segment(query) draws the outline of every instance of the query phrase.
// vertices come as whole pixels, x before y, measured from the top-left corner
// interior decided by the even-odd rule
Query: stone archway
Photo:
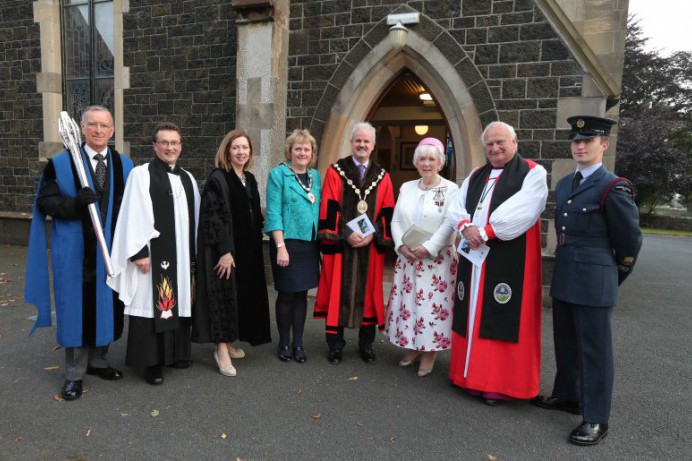
[[[482,126],[498,118],[490,92],[477,69],[460,45],[444,29],[422,14],[420,28],[425,37],[414,30],[409,30],[407,44],[402,50],[393,50],[387,38],[388,28],[383,20],[369,32],[344,60],[325,89],[310,128],[315,133],[322,133],[318,168],[323,174],[328,165],[349,153],[348,136],[354,124],[366,118],[382,93],[403,69],[407,68],[418,76],[433,93],[447,121],[456,152],[457,181],[462,180],[473,167],[481,165],[485,162],[484,151],[480,141]],[[457,57],[456,62],[450,62],[448,55]]]

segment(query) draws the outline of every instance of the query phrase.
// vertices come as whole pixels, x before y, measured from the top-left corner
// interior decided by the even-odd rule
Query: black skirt
[[[317,241],[308,241],[293,239],[286,239],[285,243],[289,256],[289,265],[286,267],[281,267],[276,264],[277,252],[276,246],[274,242],[270,245],[270,256],[274,280],[275,289],[280,292],[299,292],[308,290],[317,286],[319,281],[319,273],[320,255]]]

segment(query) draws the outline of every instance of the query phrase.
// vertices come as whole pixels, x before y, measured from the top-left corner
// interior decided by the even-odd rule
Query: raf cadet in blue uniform
[[[614,376],[611,323],[613,308],[617,302],[618,287],[631,272],[642,243],[637,207],[634,202],[634,188],[628,179],[618,177],[602,165],[603,153],[608,149],[610,129],[617,122],[605,118],[590,116],[575,116],[567,119],[571,126],[571,153],[577,165],[576,172],[561,179],[556,186],[556,212],[555,225],[558,239],[552,284],[554,341],[557,370],[553,391],[550,397],[537,397],[533,403],[543,408],[560,410],[583,415],[583,422],[569,434],[568,442],[578,445],[595,445],[607,435]]]

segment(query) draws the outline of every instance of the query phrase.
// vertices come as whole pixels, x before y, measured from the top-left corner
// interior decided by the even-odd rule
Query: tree
[[[616,157],[616,171],[634,182],[637,188],[637,204],[650,214],[657,205],[669,202],[678,194],[692,200],[692,110],[692,53],[680,51],[668,57],[661,56],[658,51],[648,51],[644,48],[648,38],[644,37],[637,20],[630,15],[625,46],[625,63],[623,72],[619,135]]]
[[[682,148],[680,143],[675,140],[674,136],[679,136],[680,121],[672,120],[669,112],[657,113],[655,109],[648,109],[642,112],[643,117],[633,118],[621,118],[621,126],[618,138],[616,171],[631,180],[636,186],[636,201],[646,214],[652,213],[656,206],[671,202],[676,194],[688,194],[690,190],[690,174],[685,172],[692,171],[692,156]]]

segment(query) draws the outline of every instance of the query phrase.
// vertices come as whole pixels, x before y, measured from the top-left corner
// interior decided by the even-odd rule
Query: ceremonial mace
[[[67,112],[61,111],[58,123],[58,130],[63,143],[66,148],[70,153],[76,168],[79,181],[82,187],[90,187],[82,157],[80,148],[82,143],[79,125],[70,116]],[[109,254],[109,250],[106,243],[96,203],[92,203],[88,205],[89,213],[99,246],[101,250],[108,275],[113,275],[113,270]]]

